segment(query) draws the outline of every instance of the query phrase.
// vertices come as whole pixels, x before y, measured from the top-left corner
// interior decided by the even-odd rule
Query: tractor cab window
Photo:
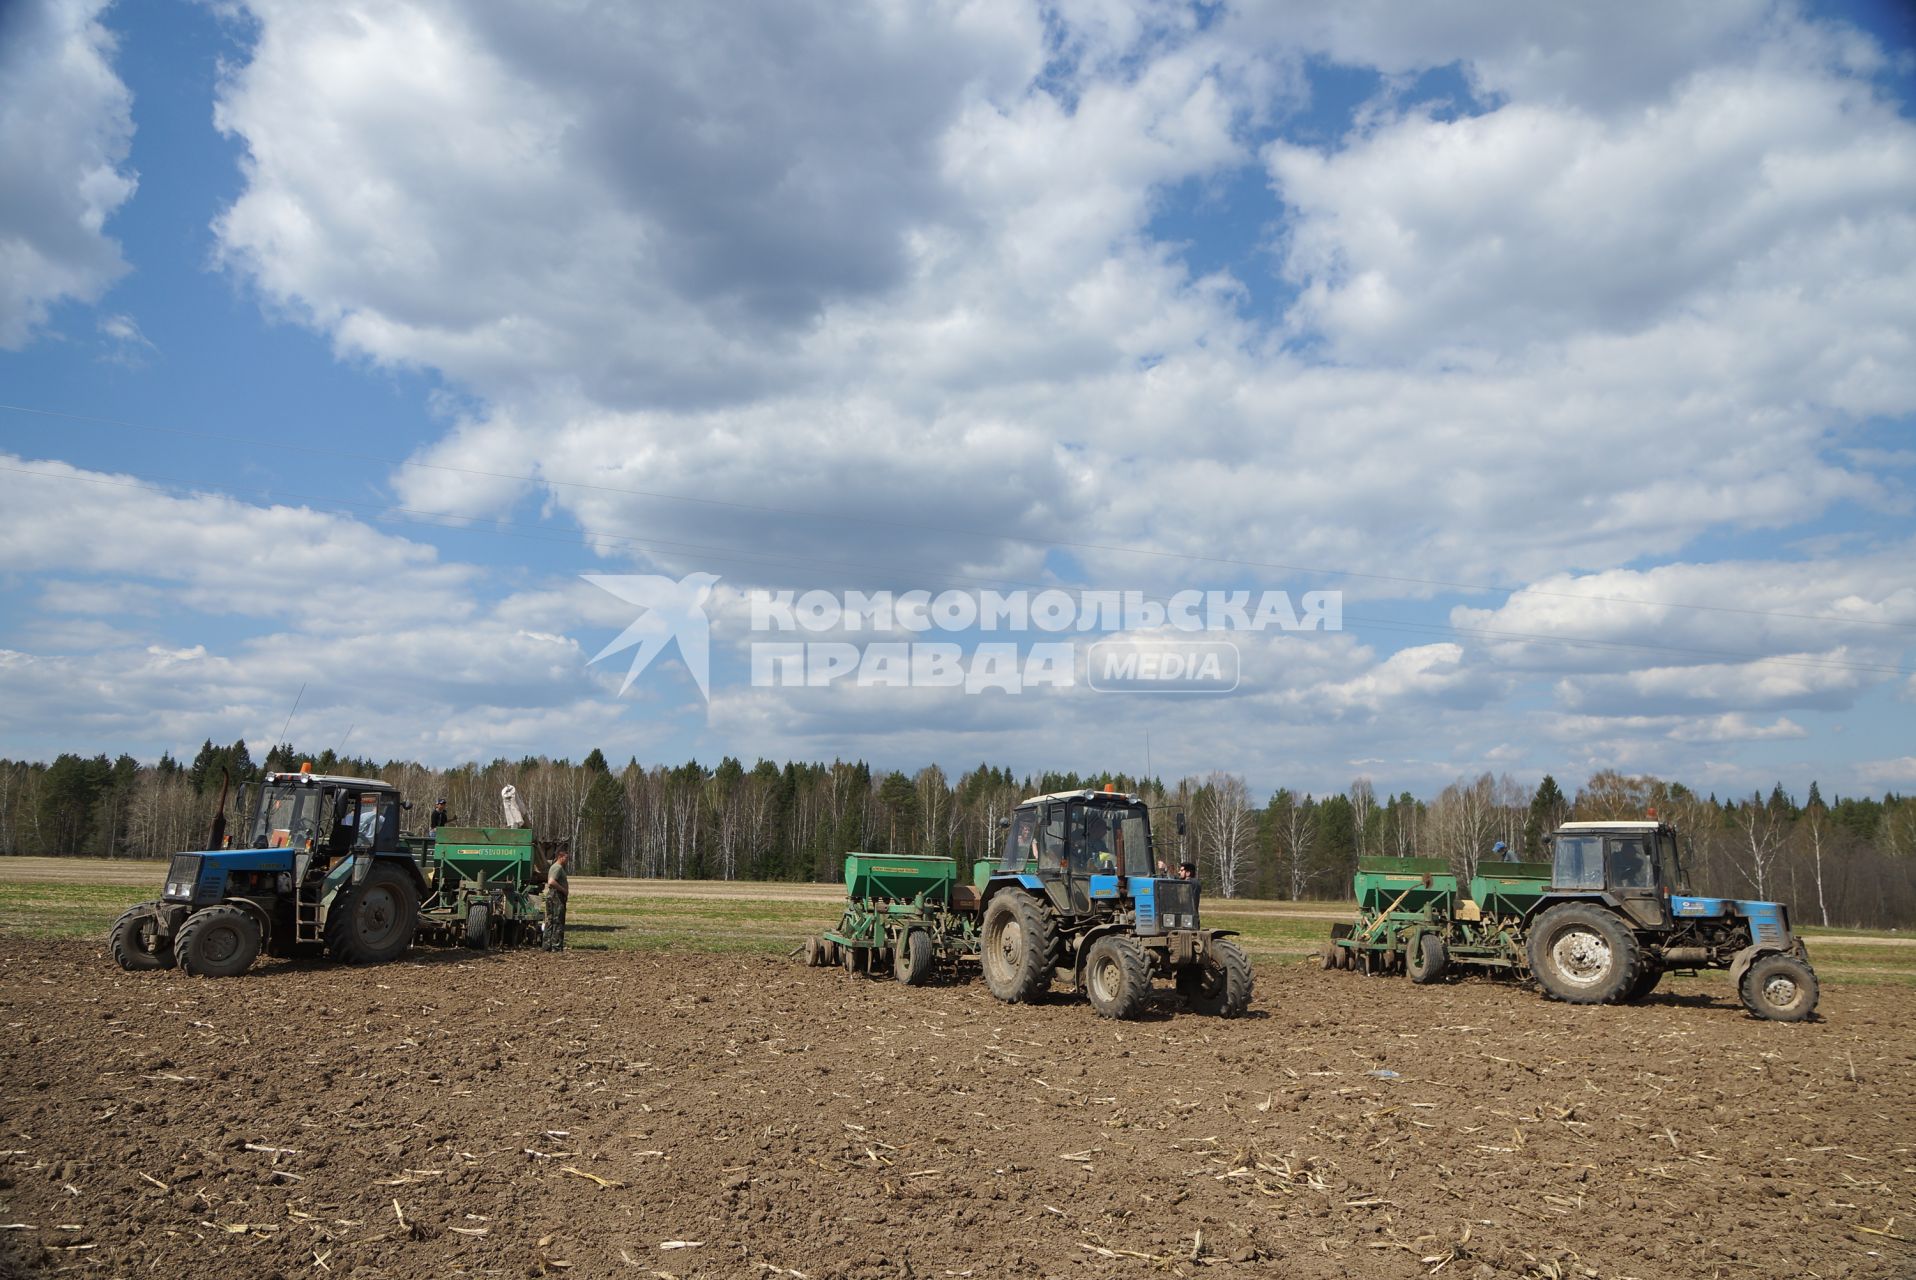
[[[1554,841],[1554,869],[1551,886],[1560,889],[1600,889],[1604,887],[1603,839],[1598,836],[1576,835],[1560,835]]]
[[[1666,830],[1658,833],[1656,839],[1656,848],[1662,887],[1666,892],[1679,894],[1687,891],[1687,881],[1679,853],[1675,833]]]
[[[1631,889],[1651,889],[1655,887],[1655,870],[1653,858],[1645,837],[1632,835],[1610,838],[1611,885],[1618,888]]]
[[[334,845],[341,854],[353,850],[368,850],[396,847],[398,814],[396,798],[388,793],[341,791],[337,798]]]
[[[1036,831],[1037,855],[1037,868],[1040,874],[1062,872],[1064,865],[1068,819],[1066,806],[1052,803],[1043,809],[1043,820]]]
[[[1028,863],[1034,863],[1038,856],[1037,826],[1039,814],[1035,808],[1015,811],[1010,820],[1006,841],[998,869],[1003,872],[1023,872]]]
[[[287,785],[269,788],[263,796],[253,838],[254,847],[277,848],[301,848],[317,834],[323,796],[316,788]]]
[[[342,793],[338,807],[342,843],[358,850],[392,849],[398,846],[399,810],[396,797],[390,793],[369,791],[357,793]]]
[[[1153,871],[1148,821],[1144,808],[1128,808],[1108,810],[1107,816],[1111,826],[1113,849],[1118,867],[1126,876],[1150,876]]]
[[[1104,807],[1074,803],[1065,808],[1071,870],[1078,874],[1115,873],[1119,866],[1116,851],[1118,814]]]

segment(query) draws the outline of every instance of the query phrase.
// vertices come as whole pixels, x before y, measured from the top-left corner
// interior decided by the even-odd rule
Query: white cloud
[[[122,365],[131,369],[143,369],[158,351],[157,346],[146,336],[133,316],[123,313],[113,313],[100,318],[96,326],[100,334],[106,341],[106,349],[100,358],[105,361]]]
[[[1916,548],[1900,542],[1870,553],[1797,561],[1735,561],[1668,564],[1651,569],[1551,576],[1493,609],[1454,608],[1451,622],[1477,639],[1479,661],[1532,678],[1554,678],[1557,701],[1566,709],[1609,718],[1608,733],[1668,728],[1673,741],[1753,742],[1800,736],[1806,731],[1786,717],[1765,725],[1748,713],[1788,708],[1835,710],[1853,707],[1865,692],[1894,679],[1916,634]]]
[[[1891,788],[1916,784],[1916,756],[1906,756],[1898,758],[1865,762],[1859,766],[1859,774],[1869,782]]]
[[[641,743],[661,730],[625,721],[639,699],[620,702],[568,632],[580,624],[613,623],[578,582],[516,593],[469,565],[443,562],[434,549],[345,517],[298,508],[252,505],[219,495],[161,493],[126,477],[0,455],[0,563],[39,586],[38,613],[21,627],[0,662],[0,732],[12,750],[56,752],[86,745],[151,754],[190,747],[204,737],[270,739],[303,685],[298,740],[355,734],[353,742],[375,752],[440,761],[568,750],[576,734]]]
[[[831,303],[889,292],[911,274],[921,232],[951,212],[938,141],[967,101],[1021,85],[1039,68],[1036,15],[1007,7],[959,6],[907,15],[833,5],[785,6],[752,16],[591,4],[559,23],[537,5],[394,3],[349,11],[261,0],[259,43],[222,93],[217,121],[247,144],[247,189],[217,224],[223,251],[274,299],[306,315],[356,355],[435,366],[495,394],[546,384],[609,406],[737,400],[805,373],[796,356],[807,331]]]
[[[1867,552],[1802,560],[1744,560],[1664,564],[1649,569],[1554,575],[1532,582],[1494,609],[1459,606],[1450,612],[1452,624],[1482,635],[1500,662],[1551,669],[1611,670],[1688,657],[1706,663],[1743,654],[1756,658],[1794,650],[1850,649],[1853,661],[1893,666],[1916,632],[1916,544],[1904,540]],[[1551,642],[1559,640],[1593,642],[1581,649]]]
[[[1616,119],[1568,107],[1514,102],[1485,115],[1445,121],[1412,113],[1395,118],[1333,153],[1277,142],[1265,152],[1273,182],[1297,215],[1286,237],[1285,271],[1304,291],[1292,323],[1324,335],[1342,357],[1449,357],[1470,349],[1519,350],[1535,341],[1592,333],[1634,334],[1691,313],[1713,315],[1786,296],[1795,315],[1853,305],[1852,289],[1870,290],[1887,274],[1900,298],[1861,338],[1871,343],[1877,326],[1899,326],[1905,340],[1912,317],[1910,261],[1916,240],[1916,128],[1863,82],[1831,76],[1826,69],[1756,66],[1701,70],[1665,100]]]
[[[713,635],[734,661],[739,587],[1046,583],[1081,568],[1099,586],[1287,584],[1296,574],[1047,544],[1132,544],[1237,561],[1338,567],[1399,580],[1345,579],[1353,613],[1455,582],[1511,582],[1657,600],[1647,611],[1533,595],[1452,616],[1462,634],[1386,653],[1372,633],[1271,642],[1242,697],[1194,711],[1123,699],[787,698],[715,687],[711,725],[722,750],[1101,764],[1151,731],[1160,769],[1230,767],[1288,780],[1359,757],[1385,782],[1445,781],[1490,759],[1513,768],[1682,761],[1708,742],[1731,754],[1821,728],[1796,708],[1845,708],[1874,686],[1902,659],[1878,621],[1911,621],[1910,548],[1834,547],[1811,563],[1610,568],[1679,556],[1703,534],[1791,528],[1845,505],[1904,511],[1906,481],[1855,449],[1858,418],[1916,410],[1916,157],[1910,124],[1871,95],[1868,43],[1772,4],[1578,11],[1481,3],[1430,15],[1364,3],[1195,18],[1179,6],[842,8],[666,12],[587,4],[562,23],[532,4],[392,0],[351,10],[260,0],[257,44],[222,87],[217,120],[245,148],[244,189],[216,226],[224,261],[269,303],[323,332],[350,358],[437,370],[450,385],[448,429],[394,477],[408,507],[498,517],[535,496],[598,557],[725,574]],[[20,479],[0,549],[22,572],[56,576],[73,645],[38,681],[182,695],[168,721],[191,724],[209,702],[268,719],[300,669],[360,668],[394,743],[493,755],[487,731],[561,752],[642,733],[582,659],[626,622],[589,588],[491,583],[415,542],[324,513],[175,496],[113,505],[125,546],[73,550],[102,504],[37,500]],[[1304,291],[1286,329],[1251,314],[1245,280],[1196,273],[1151,228],[1179,191],[1261,163],[1295,215],[1282,264]],[[1260,147],[1301,100],[1310,56],[1376,67],[1391,79],[1346,136]],[[161,669],[162,621],[102,601],[122,582],[130,606],[202,610],[272,631]],[[1409,76],[1456,61],[1480,99],[1454,120],[1400,107]],[[1566,742],[1533,707],[1552,682],[1589,728]],[[305,618],[278,605],[277,567],[318,586]],[[1588,649],[1472,633],[1492,630],[1610,641]],[[1240,212],[1251,226],[1286,216],[1276,193]],[[1755,608],[1762,616],[1675,609],[1681,600]],[[383,590],[358,591],[353,566],[375,566]],[[672,675],[634,691],[665,703]],[[1776,617],[1835,612],[1841,625]]]
[[[106,221],[132,194],[136,179],[125,165],[132,135],[131,96],[110,65],[115,42],[98,20],[106,0],[28,0],[0,7],[0,173],[6,176],[0,184],[0,349],[23,347],[46,321],[49,306],[63,299],[96,300],[126,269],[117,244],[103,232]]]
[[[156,490],[133,477],[82,470],[63,463],[0,454],[0,500],[9,516],[0,526],[0,561],[16,572],[105,575],[113,584],[132,582],[128,612],[151,611],[154,585],[165,588],[168,608],[217,615],[296,620],[320,630],[389,625],[469,613],[477,572],[469,566],[442,564],[434,547],[376,531],[355,520],[302,507],[253,505],[218,494],[175,494]],[[65,585],[49,582],[46,606],[56,611],[97,612],[105,609],[100,582],[74,582],[72,599],[61,599]]]
[[[1680,742],[1713,742],[1774,741],[1806,738],[1810,735],[1802,726],[1786,717],[1781,717],[1768,724],[1756,723],[1752,718],[1739,713],[1726,713],[1719,716],[1682,721],[1671,728],[1668,737]]]

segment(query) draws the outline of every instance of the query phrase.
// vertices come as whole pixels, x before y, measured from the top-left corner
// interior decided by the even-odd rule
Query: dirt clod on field
[[[1034,1008],[998,1005],[975,978],[919,988],[771,959],[619,953],[433,953],[371,970],[272,962],[233,982],[118,972],[98,945],[0,940],[0,1273],[294,1277],[726,1277],[1161,1276],[1885,1277],[1916,1275],[1916,989],[1826,987],[1820,1022],[1792,1025],[1753,1021],[1728,997],[1727,982],[1688,984],[1638,1007],[1574,1009],[1478,979],[1429,987],[1296,965],[1260,965],[1252,1018],[1225,1022],[1184,1013],[1167,994],[1141,1023],[1111,1024],[1063,992]]]

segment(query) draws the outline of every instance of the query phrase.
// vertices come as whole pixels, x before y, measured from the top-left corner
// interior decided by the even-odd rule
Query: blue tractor
[[[247,829],[244,785],[240,790],[241,848],[224,848],[224,804],[215,823],[211,849],[172,856],[161,900],[132,907],[114,924],[108,941],[115,960],[129,971],[178,967],[191,974],[225,978],[243,973],[262,951],[275,956],[323,954],[346,963],[381,963],[403,954],[413,942],[425,880],[418,861],[401,840],[400,815],[405,803],[391,784],[360,778],[313,774],[308,765],[299,772],[268,773],[263,780],[257,810]]]
[[[1022,801],[1005,822],[1006,838],[1000,860],[981,886],[980,962],[991,994],[1006,1002],[1031,1002],[1047,991],[1058,971],[1068,972],[1100,1015],[1131,1019],[1141,1014],[1155,977],[1170,977],[1189,1008],[1225,1017],[1242,1015],[1250,1003],[1253,979],[1249,959],[1230,931],[1201,928],[1198,883],[1161,874],[1152,841],[1149,809],[1139,797],[1109,790],[1054,793]]]
[[[1550,996],[1577,1004],[1611,1003],[1643,999],[1672,970],[1727,969],[1743,1005],[1757,1017],[1793,1022],[1811,1017],[1820,991],[1803,942],[1792,934],[1784,904],[1690,895],[1675,829],[1655,820],[1570,822],[1551,835],[1551,878],[1525,928],[1530,972]]]

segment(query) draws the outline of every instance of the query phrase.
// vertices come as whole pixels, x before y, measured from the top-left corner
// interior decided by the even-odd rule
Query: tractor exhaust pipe
[[[1662,962],[1665,967],[1702,967],[1710,965],[1715,955],[1710,948],[1697,946],[1667,947],[1661,953]]]
[[[212,821],[210,833],[206,847],[215,850],[223,848],[227,825],[226,807],[229,787],[231,783],[230,769],[222,768],[223,780],[215,816]]]

